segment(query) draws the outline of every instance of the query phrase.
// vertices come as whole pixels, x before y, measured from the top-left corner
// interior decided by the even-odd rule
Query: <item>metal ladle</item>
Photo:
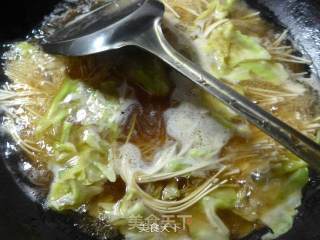
[[[82,56],[120,48],[126,46],[137,46],[157,56],[188,78],[237,112],[249,121],[281,144],[293,153],[305,161],[316,170],[320,170],[320,146],[316,143],[301,133],[262,109],[258,106],[228,86],[200,68],[173,49],[166,40],[162,32],[161,26],[161,22],[164,12],[164,6],[161,2],[154,0],[115,0],[109,2],[93,11],[79,17],[69,23],[62,29],[58,30],[48,37],[43,44],[44,50],[49,53],[71,56]]]

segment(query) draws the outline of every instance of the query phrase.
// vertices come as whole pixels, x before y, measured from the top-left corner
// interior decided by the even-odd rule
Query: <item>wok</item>
[[[23,156],[19,154],[8,154],[5,144],[8,140],[7,136],[0,134],[0,239],[21,240],[92,240],[100,238],[92,234],[92,220],[80,214],[60,214],[44,209],[39,201],[45,193],[40,189],[36,189],[19,171],[20,164]],[[316,0],[246,0],[252,7],[258,9],[267,20],[275,24],[275,28],[288,28],[292,39],[297,49],[313,61],[310,71],[317,76],[320,90],[320,3]],[[0,9],[0,43],[7,43],[14,40],[23,39],[32,29],[40,23],[44,16],[50,13],[59,0],[36,0],[30,1],[22,0],[20,1],[2,1]],[[279,240],[320,240],[320,176],[315,173],[311,172],[311,179],[303,191],[303,200],[293,227],[289,232],[277,239]],[[263,229],[248,236],[243,240],[258,240],[269,229]],[[109,237],[113,239],[122,239],[115,230]],[[0,82],[7,80],[0,69]],[[77,2],[72,0],[67,0],[71,5]],[[103,229],[105,223],[100,223]],[[87,223],[84,228],[83,222]]]

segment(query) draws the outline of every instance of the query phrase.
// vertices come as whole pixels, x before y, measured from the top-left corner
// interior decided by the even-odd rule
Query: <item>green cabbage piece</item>
[[[232,120],[239,117],[238,114],[228,107],[223,103],[217,99],[217,98],[206,92],[202,92],[202,97],[204,104],[209,110],[212,116],[216,119],[226,127],[228,128],[232,128]]]
[[[258,38],[242,34],[240,31],[234,31],[231,38],[231,43],[230,50],[229,59],[228,63],[231,68],[236,66],[240,63],[257,60],[270,60],[271,56],[267,50],[261,45],[259,40]]]
[[[286,164],[282,168],[285,173],[291,173],[288,178],[283,185],[283,190],[278,198],[279,203],[278,203],[272,208],[264,213],[260,218],[261,221],[269,227],[271,228],[272,232],[264,235],[263,240],[267,240],[274,239],[290,230],[292,228],[294,217],[297,213],[297,209],[300,205],[302,196],[301,190],[305,185],[309,179],[309,173],[305,163],[303,165],[301,159],[300,161],[294,160],[296,162],[290,165]]]
[[[126,219],[126,221],[129,217],[141,215],[139,216],[147,216],[150,212],[144,205],[143,203],[137,195],[136,191],[132,189],[128,189],[128,190],[122,200],[121,198],[120,205],[120,217]]]
[[[61,103],[65,97],[69,94],[73,92],[77,89],[77,82],[73,80],[66,78],[60,90],[53,100],[49,109],[46,115],[41,119],[37,125],[36,130],[36,134],[40,134],[42,133],[49,128],[54,125],[61,124],[61,123],[68,115],[68,109],[61,107]]]
[[[297,170],[292,173],[284,184],[283,186],[283,190],[280,196],[279,197],[280,200],[284,200],[286,199],[288,195],[297,191],[301,191],[301,190],[309,180],[309,172],[307,167],[303,167]]]
[[[82,205],[80,204],[86,203],[88,199],[91,199],[92,197],[97,195],[103,191],[102,184],[97,184],[89,186],[82,185],[81,183],[73,179],[61,182],[54,182],[51,187],[49,196],[48,197],[48,205],[49,207],[59,211],[70,209],[73,210]]]
[[[203,213],[207,217],[200,218],[196,218],[192,219],[192,224],[189,225],[189,231],[192,239],[205,240],[209,239],[216,240],[229,240],[230,234],[229,230],[220,218],[216,213],[218,209],[231,209],[235,207],[237,195],[234,189],[226,189],[218,189],[202,199],[200,203],[196,205],[195,211]]]
[[[207,46],[205,48],[206,54],[214,54],[215,61],[211,68],[213,75],[220,79],[226,80],[233,83],[237,83],[244,80],[259,80],[269,82],[278,85],[282,83],[290,77],[288,73],[282,64],[271,62],[272,58],[268,51],[263,47],[258,38],[246,35],[235,29],[234,25],[230,21],[225,23],[213,31],[208,40]]]
[[[180,158],[174,158],[168,162],[168,163],[165,167],[164,171],[167,172],[173,172],[185,169],[186,168],[192,166],[189,164],[187,164],[183,162],[182,163]]]
[[[289,79],[289,75],[282,64],[264,61],[257,61],[253,62],[247,62],[241,63],[237,66],[231,70],[226,72],[221,78],[233,83],[237,83],[244,80],[248,80],[252,79],[259,80],[271,83],[275,85],[278,85]]]
[[[58,170],[55,174],[55,178],[51,186],[48,198],[48,205],[57,210],[74,209],[87,202],[94,196],[102,192],[103,188],[102,187],[107,181],[114,182],[116,181],[116,175],[111,165],[97,152],[88,148],[79,153],[64,164],[63,166],[55,165]]]
[[[72,127],[72,123],[71,123],[67,121],[66,120],[63,124],[62,132],[61,134],[60,141],[61,143],[65,143],[68,142],[70,135]]]
[[[297,210],[296,209],[301,203],[301,193],[302,192],[298,191],[297,192],[290,194],[292,195],[287,196],[287,200],[282,202],[266,213],[261,217],[261,221],[265,224],[272,229],[273,233],[269,233],[265,234],[262,238],[262,240],[271,240],[276,238],[290,230],[293,224],[293,220],[295,215],[297,214]]]
[[[216,69],[215,74],[223,73],[227,67],[228,63],[228,58],[230,54],[231,44],[231,40],[233,35],[235,31],[234,26],[231,22],[228,22],[219,27],[213,32],[208,40],[207,45],[204,50],[208,53],[206,54],[212,54],[213,52],[215,61],[213,68],[216,66]],[[217,76],[218,77],[221,75]]]
[[[226,18],[230,13],[233,9],[237,1],[238,0],[211,0],[208,5],[208,9],[201,14],[198,18],[198,20],[201,20],[208,17],[209,15],[213,16],[218,20]]]
[[[285,159],[280,163],[274,166],[273,165],[272,171],[274,175],[278,176],[282,176],[294,173],[299,170],[301,169],[305,169],[307,167],[307,163],[303,161],[298,157],[292,153],[290,152],[286,152],[284,156]]]
[[[162,198],[163,200],[167,200],[171,201],[179,198],[181,194],[179,189],[178,186],[177,182],[175,180],[166,185],[162,191]]]
[[[213,159],[217,153],[215,152],[210,149],[192,148],[185,153],[186,154],[181,155],[177,155],[171,156],[170,161],[166,164],[162,170],[162,172],[173,172],[182,170],[187,168],[190,167],[198,165],[199,163],[203,163],[207,161],[214,161]]]
[[[119,136],[119,128],[118,124],[117,119],[121,112],[119,98],[116,96],[104,95],[100,92],[96,90],[90,89],[83,85],[78,88],[77,94],[81,100],[78,104],[78,108],[73,109],[78,110],[84,109],[88,112],[87,116],[80,122],[84,126],[89,127],[93,126],[98,133],[102,133],[107,132],[109,140],[112,141]]]
[[[48,167],[54,172],[54,180],[51,186],[48,198],[48,206],[59,211],[70,209],[75,209],[87,202],[93,197],[102,192],[104,184],[108,182],[115,182],[117,177],[110,159],[112,155],[112,150],[110,146],[117,138],[119,132],[118,119],[120,103],[112,97],[100,93],[75,80],[67,79],[66,78],[60,90],[54,98],[48,111],[45,115],[39,122],[37,130],[37,134],[49,133],[54,141],[53,148],[53,155]]]
[[[235,207],[237,196],[237,194],[235,190],[231,188],[222,188],[215,191],[204,198],[203,201],[205,201],[209,204],[214,206],[215,209],[230,209],[234,207]]]
[[[210,111],[211,116],[226,128],[230,129],[233,132],[241,136],[249,136],[251,132],[250,128],[247,122],[244,122],[240,116],[235,112],[215,97],[208,93],[204,91],[201,92],[201,97],[203,105]],[[240,86],[235,86],[235,90],[241,94],[245,94],[244,93]]]
[[[109,148],[109,145],[107,141],[103,140],[98,132],[93,128],[85,128],[84,132],[83,130],[82,142],[85,144],[86,144],[93,149],[103,154],[105,151],[105,150]]]
[[[218,66],[217,69],[222,71],[226,64],[230,68],[234,67],[240,63],[255,60],[270,60],[271,56],[267,50],[261,45],[258,38],[242,34],[240,31],[236,30],[230,20],[213,31],[208,40],[208,43],[206,49],[207,52],[213,52]]]
[[[128,233],[132,234],[136,234],[136,229],[132,230],[132,231],[128,229],[129,224],[130,220],[137,217],[141,217],[143,219],[151,215],[152,213],[144,204],[140,197],[139,197],[134,189],[128,188],[125,195],[118,203],[103,202],[99,202],[99,206],[103,208],[105,212],[109,213],[107,216],[112,223],[112,225],[117,227],[122,233],[122,234],[127,235]],[[115,211],[114,206],[117,206]]]
[[[128,64],[126,74],[126,78],[133,84],[138,86],[150,95],[160,97],[166,96],[170,93],[171,89],[171,84],[169,80],[168,72],[167,68],[163,62],[157,58],[151,55],[144,55],[141,57],[136,59]]]

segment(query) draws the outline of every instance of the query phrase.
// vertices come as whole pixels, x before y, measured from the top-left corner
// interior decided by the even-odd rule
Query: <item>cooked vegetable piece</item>
[[[236,83],[245,80],[255,79],[259,81],[263,81],[273,83],[274,85],[278,85],[288,80],[289,76],[288,72],[284,69],[283,65],[278,63],[274,63],[263,61],[256,61],[254,62],[248,62],[239,64],[238,66],[234,68],[229,72],[225,74],[222,78],[231,82]]]
[[[143,58],[134,58],[130,61],[126,67],[127,68],[126,77],[131,83],[138,86],[146,92],[152,96],[161,97],[168,96],[171,90],[171,84],[169,80],[169,76],[167,68],[163,62],[157,58],[151,55],[143,54]]]
[[[179,198],[181,193],[180,192],[177,182],[173,180],[167,186],[166,185],[162,191],[162,199],[165,200],[174,200]]]
[[[300,205],[302,196],[301,190],[305,185],[309,179],[308,169],[305,164],[305,163],[295,157],[296,156],[291,155],[291,159],[289,159],[288,163],[283,164],[279,171],[285,175],[289,173],[288,179],[283,182],[282,190],[277,198],[278,203],[274,204],[276,205],[261,215],[261,221],[271,228],[272,232],[267,234],[262,238],[265,240],[273,239],[287,232],[292,227],[293,223],[293,218],[297,213],[297,209]]]
[[[272,83],[278,85],[288,80],[289,75],[282,64],[271,62],[272,58],[270,53],[263,47],[259,39],[242,33],[234,27],[234,26],[230,20],[217,28],[216,30],[212,32],[207,42],[206,50],[207,54],[212,53],[214,56],[214,61],[211,67],[212,73],[219,78],[233,83],[237,83],[246,80],[255,79]]]
[[[76,90],[77,84],[75,81],[69,79],[65,79],[63,84],[60,90],[53,100],[49,109],[46,115],[41,119],[37,125],[36,132],[38,134],[40,134],[46,130],[50,127],[54,125],[59,124],[66,118],[68,114],[68,110],[62,105],[62,102],[66,96]]]
[[[54,180],[52,184],[48,199],[48,205],[58,210],[71,209],[75,209],[103,191],[103,185],[107,182],[116,182],[116,175],[112,165],[109,161],[111,152],[110,145],[117,137],[120,105],[112,97],[107,98],[77,81],[66,79],[60,90],[54,99],[46,115],[41,119],[37,130],[37,134],[46,131],[50,134],[51,128],[55,128],[60,134],[59,138],[54,136],[56,142],[53,148],[55,159],[51,162],[49,166],[54,173]],[[60,116],[58,122],[55,116]],[[91,113],[91,117],[86,115]]]
[[[198,18],[198,20],[201,20],[210,16],[214,16],[218,20],[226,18],[233,9],[237,0],[211,0],[208,5],[207,8],[207,10],[202,13]]]
[[[236,192],[232,189],[221,189],[215,191],[202,199],[199,206],[197,206],[204,215],[202,220],[195,220],[196,222],[193,221],[190,227],[191,236],[195,239],[204,240],[209,238],[216,240],[225,240],[229,239],[230,232],[226,225],[225,225],[221,219],[217,214],[217,210],[222,209],[232,209],[235,205],[237,196]],[[203,226],[200,228],[197,226]]]
[[[271,240],[276,238],[290,230],[293,224],[294,217],[297,213],[297,208],[300,206],[302,197],[300,191],[295,192],[286,197],[286,200],[282,202],[266,213],[261,218],[262,222],[272,229],[272,233],[265,234],[262,238],[264,240]]]
[[[267,50],[262,46],[259,39],[257,38],[242,34],[240,31],[234,31],[231,38],[231,42],[229,60],[228,64],[232,68],[236,66],[241,63],[250,61],[259,60],[270,60],[271,56]]]

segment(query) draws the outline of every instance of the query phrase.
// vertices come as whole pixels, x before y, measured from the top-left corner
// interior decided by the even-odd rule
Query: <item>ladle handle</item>
[[[163,35],[161,27],[161,20],[157,19],[149,30],[136,37],[133,44],[146,50],[159,57],[178,71],[185,76],[227,105],[244,117],[251,123],[256,126],[310,165],[313,168],[320,171],[320,145],[316,143],[301,133],[264,110],[225,84],[206,72],[172,48]]]

